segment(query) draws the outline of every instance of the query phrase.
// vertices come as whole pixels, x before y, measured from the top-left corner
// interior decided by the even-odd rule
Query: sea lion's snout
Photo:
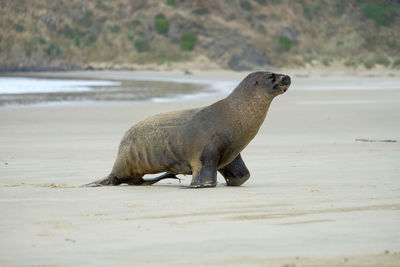
[[[281,93],[285,93],[289,87],[291,83],[291,78],[287,75],[283,75],[283,76],[280,81]]]
[[[291,84],[291,80],[289,76],[288,75],[284,75],[284,76],[281,81],[281,84],[285,86],[289,86]]]

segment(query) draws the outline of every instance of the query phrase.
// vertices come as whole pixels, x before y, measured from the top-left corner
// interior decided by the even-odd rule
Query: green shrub
[[[356,61],[352,59],[347,59],[349,60],[345,61],[344,65],[347,67],[351,67],[356,68],[357,66],[357,65]]]
[[[89,35],[88,40],[86,44],[89,45],[90,45],[94,44],[97,40],[97,36],[92,34],[93,35]]]
[[[207,8],[198,8],[200,9],[196,9],[192,11],[193,14],[198,15],[205,15],[210,13],[210,10]]]
[[[349,10],[349,7],[350,1],[346,0],[338,0],[334,1],[331,1],[333,5],[333,7],[337,16],[339,17],[343,16],[344,13]],[[324,7],[321,8],[324,9]]]
[[[60,31],[60,33],[62,33],[66,38],[73,39],[74,37],[74,31],[67,25],[63,27]]]
[[[385,4],[377,2],[378,3],[369,3],[365,5],[362,9],[364,16],[375,21],[375,23],[379,26],[388,26],[393,22],[393,18],[390,15],[390,10]]]
[[[336,46],[343,46],[344,45],[344,41],[339,40],[336,42]]]
[[[141,25],[141,23],[140,19],[137,18],[133,20],[130,24],[132,27],[136,27]]]
[[[379,65],[389,66],[390,62],[390,61],[386,56],[382,55],[379,55],[375,57],[375,63]]]
[[[80,24],[86,27],[88,27],[92,25],[93,23],[92,19],[93,17],[93,12],[89,10],[90,11],[86,11],[82,18],[79,21]]]
[[[313,18],[313,12],[311,8],[307,6],[304,6],[303,9],[303,16],[309,20],[310,22]]]
[[[176,1],[174,0],[167,0],[166,3],[167,5],[172,6],[176,6]]]
[[[146,35],[143,31],[137,30],[139,31],[135,31],[132,33],[127,34],[127,38],[132,41],[135,39],[139,38],[140,39],[146,39]]]
[[[39,38],[39,44],[45,44],[46,42],[46,40],[42,38]]]
[[[160,14],[155,17],[155,24],[156,30],[160,33],[167,33],[169,28],[169,24],[168,21],[163,14]]]
[[[251,11],[252,10],[252,6],[250,2],[247,0],[241,0],[240,3],[241,8],[247,11]]]
[[[268,2],[265,0],[256,0],[257,3],[261,5],[264,5]]]
[[[137,31],[135,34],[140,37],[144,37],[147,35],[142,31]]]
[[[46,54],[49,56],[59,55],[61,54],[61,50],[60,47],[52,43],[50,44],[49,44],[46,50]]]
[[[139,39],[134,42],[135,49],[140,53],[145,52],[149,50],[149,45],[147,41],[145,40],[143,40]]]
[[[330,65],[332,61],[332,59],[330,58],[325,58],[322,60],[322,64],[325,66],[330,66]]]
[[[262,34],[267,34],[267,30],[264,25],[262,25],[260,24],[257,29],[257,33],[258,32]]]
[[[67,25],[68,26],[64,26],[60,31],[66,38],[73,40],[75,46],[79,47],[81,43],[81,39],[85,37],[87,33],[79,30],[75,30],[71,28]]]
[[[400,59],[397,59],[393,62],[392,67],[392,68],[396,69],[400,69]]]
[[[74,42],[75,46],[80,47],[80,43],[81,45],[80,40],[81,39],[77,38],[73,40],[75,41]]]
[[[114,26],[109,26],[109,28],[110,32],[116,34],[120,32],[120,26],[118,25],[112,25]]]
[[[305,63],[309,63],[309,64],[313,63],[313,61],[318,59],[318,56],[314,54],[310,51],[307,51],[307,55],[304,58]]]
[[[279,42],[280,47],[285,51],[287,51],[287,52],[291,50],[293,44],[292,40],[285,36],[280,36],[278,40]]]
[[[15,30],[18,32],[23,32],[25,30],[24,26],[20,24],[16,24],[15,26]]]
[[[194,48],[198,38],[196,34],[192,32],[186,32],[181,36],[180,47],[181,45],[181,50],[186,51],[192,51]]]
[[[369,59],[364,62],[364,67],[367,69],[371,69],[376,66],[375,65],[375,64],[373,60]]]

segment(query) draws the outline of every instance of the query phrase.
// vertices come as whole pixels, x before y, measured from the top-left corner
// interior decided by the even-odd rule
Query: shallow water
[[[0,94],[18,94],[41,93],[56,93],[79,92],[84,92],[91,91],[93,87],[101,87],[120,86],[120,82],[111,81],[95,80],[84,80],[50,79],[45,79],[25,77],[0,77]]]
[[[93,101],[133,101],[150,99],[154,98],[161,101],[162,99],[174,97],[181,95],[195,94],[203,90],[204,86],[197,84],[156,81],[135,81],[125,80],[121,81],[101,80],[65,79],[40,78],[18,77],[0,77],[0,106],[21,105],[26,105],[44,103],[49,104],[82,101],[88,102]]]

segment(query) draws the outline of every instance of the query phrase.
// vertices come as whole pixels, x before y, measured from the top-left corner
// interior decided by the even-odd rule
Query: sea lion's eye
[[[254,86],[256,86],[260,83],[256,80],[254,84]]]
[[[272,74],[271,82],[274,83],[275,83],[276,79],[276,75],[274,74]]]

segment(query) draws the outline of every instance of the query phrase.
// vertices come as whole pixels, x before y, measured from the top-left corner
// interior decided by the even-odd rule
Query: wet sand
[[[32,106],[0,109],[0,230],[0,266],[80,266],[84,265],[161,266],[228,266],[232,265],[261,266],[400,266],[400,142],[400,90],[357,90],[313,91],[289,89],[287,93],[275,99],[258,135],[243,152],[243,157],[251,173],[251,178],[245,185],[237,188],[226,187],[222,176],[218,177],[219,185],[214,189],[189,190],[184,187],[190,183],[190,176],[182,176],[182,183],[172,180],[145,187],[120,186],[116,187],[82,188],[77,187],[108,174],[115,158],[119,142],[124,132],[134,123],[155,113],[206,105],[218,99],[221,95],[187,101],[173,101],[164,103],[142,102],[118,102],[51,106]],[[397,140],[397,142],[363,142],[355,139],[380,140]]]

